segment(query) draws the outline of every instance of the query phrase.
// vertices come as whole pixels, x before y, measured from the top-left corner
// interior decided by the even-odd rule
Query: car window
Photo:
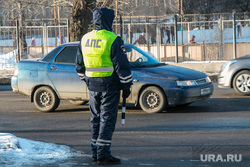
[[[131,50],[127,51],[127,55],[128,59],[130,62],[134,62],[139,59],[140,61],[144,61],[144,62],[149,60],[145,57],[139,52],[131,48]]]
[[[75,61],[77,50],[77,46],[68,46],[64,48],[57,56],[55,60],[55,62],[60,63],[75,63]]]
[[[54,49],[45,56],[42,60],[42,61],[46,61],[49,62],[61,48],[62,47],[58,47]]]
[[[127,55],[129,61],[131,66],[134,67],[142,67],[151,66],[160,65],[163,63],[161,63],[157,60],[151,55],[150,55],[144,51],[132,45],[125,45],[125,47]]]

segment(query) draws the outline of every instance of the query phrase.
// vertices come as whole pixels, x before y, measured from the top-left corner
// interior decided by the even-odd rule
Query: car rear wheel
[[[34,94],[34,102],[37,109],[43,112],[50,112],[55,110],[58,106],[60,102],[60,100],[55,92],[50,88],[46,86],[44,86],[37,89]]]
[[[233,84],[234,90],[239,93],[245,95],[250,95],[250,71],[246,70],[240,72],[234,77]]]
[[[161,112],[166,108],[167,104],[165,95],[162,91],[162,90],[157,87],[153,86],[150,86],[143,90],[141,94],[139,99],[139,103],[141,107],[145,112],[150,113],[157,113]]]
[[[88,101],[74,100],[69,100],[70,102],[71,103],[75,105],[83,105],[88,103]]]

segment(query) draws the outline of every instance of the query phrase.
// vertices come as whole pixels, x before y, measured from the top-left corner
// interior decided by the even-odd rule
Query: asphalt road
[[[208,166],[250,166],[250,96],[242,96],[237,94],[231,89],[219,89],[215,83],[215,91],[210,99],[194,103],[188,107],[182,108],[169,108],[167,112],[156,114],[147,114],[138,108],[132,107],[128,107],[126,113],[126,126],[120,125],[120,112],[118,118],[117,127],[112,140],[112,154],[122,159],[122,164],[113,166],[171,166],[175,167]],[[13,134],[18,137],[39,141],[68,145],[72,148],[83,152],[87,156],[74,158],[67,160],[72,162],[72,166],[96,166],[91,162],[90,153],[90,134],[89,111],[87,105],[81,106],[73,106],[67,101],[62,101],[56,112],[50,113],[42,113],[37,110],[27,97],[13,93],[9,85],[0,86],[0,132],[9,133]],[[55,163],[50,166],[63,166],[63,164]]]

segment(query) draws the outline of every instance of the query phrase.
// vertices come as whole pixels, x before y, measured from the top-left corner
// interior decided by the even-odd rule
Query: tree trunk
[[[24,19],[25,21],[24,12],[24,8],[22,3],[20,2],[22,1],[17,1],[17,3],[19,14],[19,34],[16,36],[20,39],[18,40],[19,42],[19,46],[20,52],[19,50],[20,56],[20,58],[23,59],[28,59],[27,49],[27,45],[24,32],[23,29],[24,31]]]
[[[72,10],[72,22],[70,25],[70,37],[71,41],[80,41],[82,36],[87,33],[91,29],[90,25],[91,25],[93,9],[94,10],[96,6],[96,0],[76,0]]]

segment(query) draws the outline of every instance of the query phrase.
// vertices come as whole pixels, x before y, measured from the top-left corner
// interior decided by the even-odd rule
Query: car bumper
[[[170,106],[174,106],[179,105],[190,103],[206,99],[208,98],[213,94],[214,88],[212,83],[209,84],[201,85],[197,87],[182,87],[174,89],[168,90],[167,94],[166,92],[168,99],[168,103]]]
[[[218,87],[221,88],[231,88],[231,76],[230,78],[231,75],[227,73],[221,72],[218,76]]]
[[[31,91],[29,87],[27,86],[28,84],[26,83],[20,84],[20,78],[17,77],[19,76],[12,76],[11,79],[11,86],[14,93],[18,93],[26,96],[31,96]],[[26,86],[23,86],[24,85]]]

